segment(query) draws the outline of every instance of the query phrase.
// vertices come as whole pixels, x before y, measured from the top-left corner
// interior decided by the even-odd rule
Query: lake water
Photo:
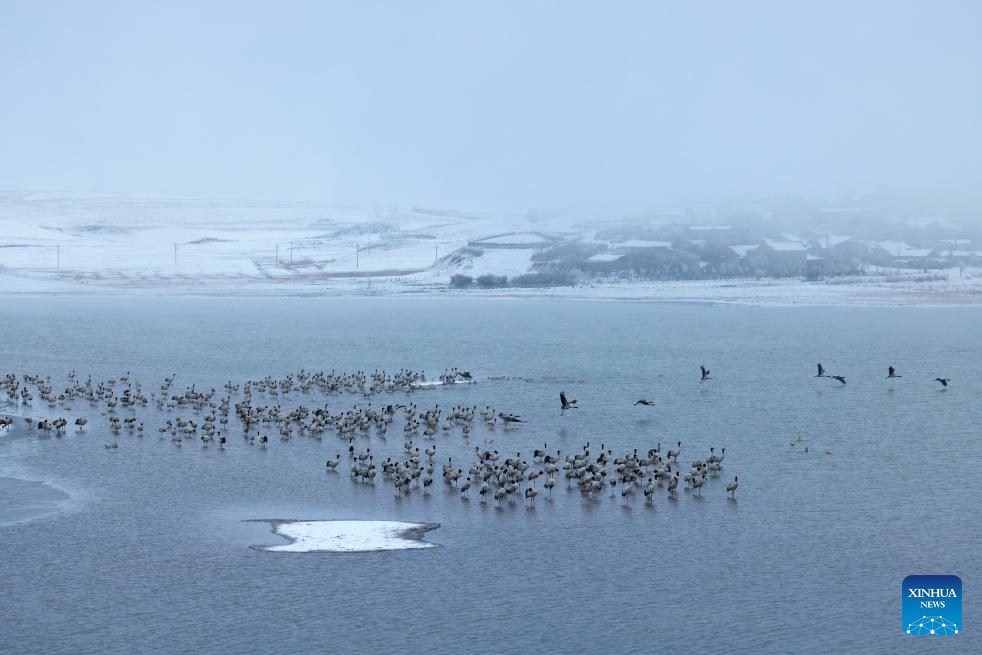
[[[766,308],[560,301],[433,299],[186,299],[6,297],[0,324],[0,373],[41,372],[63,387],[69,370],[97,380],[129,372],[149,391],[175,372],[174,392],[305,370],[424,369],[431,378],[450,366],[471,370],[480,383],[371,398],[375,405],[410,400],[422,407],[485,404],[522,415],[527,423],[513,430],[477,425],[470,439],[438,433],[436,461],[470,464],[475,445],[526,458],[543,445],[571,454],[588,442],[621,453],[682,441],[681,464],[726,446],[722,477],[672,500],[659,488],[653,506],[616,497],[584,498],[561,479],[550,500],[541,493],[535,506],[466,500],[438,479],[430,493],[399,497],[381,475],[374,487],[325,470],[324,460],[346,450],[346,439],[297,437],[262,450],[234,435],[225,451],[157,438],[156,426],[179,413],[144,409],[146,436],[119,435],[119,450],[107,451],[107,418],[81,402],[70,410],[0,406],[0,414],[90,416],[88,430],[58,438],[0,436],[0,488],[8,513],[0,503],[0,653],[324,653],[713,652],[982,652],[982,609],[973,600],[982,588],[980,441],[982,308]],[[442,524],[424,537],[437,548],[369,553],[272,553],[249,547],[285,543],[255,518],[391,520]],[[901,632],[901,585],[905,575],[959,574],[966,594],[963,634],[942,639],[908,637]],[[382,457],[403,454],[399,419],[386,438],[358,436],[355,442]],[[337,410],[370,402],[357,395],[302,398],[301,402]],[[817,361],[848,378],[846,386],[813,377]],[[581,408],[560,416],[558,391],[577,399]],[[741,483],[733,501],[723,488],[736,474]],[[710,367],[714,380],[699,383],[699,364]],[[888,364],[896,365],[904,378],[884,380]],[[940,375],[954,380],[945,392],[932,380]],[[641,396],[655,401],[655,407],[632,406]]]

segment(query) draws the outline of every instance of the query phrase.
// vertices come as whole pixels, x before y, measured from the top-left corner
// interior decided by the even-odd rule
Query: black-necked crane
[[[817,375],[814,377],[828,377],[828,376],[825,369],[821,363],[817,363]]]
[[[710,371],[706,368],[700,364],[701,374],[701,382],[708,380],[713,379],[710,374]]]
[[[548,490],[550,496],[551,498],[552,489],[555,487],[556,483],[555,477],[550,475],[544,483],[544,488]]]
[[[677,443],[677,447],[673,449],[670,448],[667,452],[668,457],[676,461],[681,451],[681,443],[679,440]]]
[[[844,385],[846,384],[846,380],[844,376],[839,374],[831,376],[832,379]]]
[[[656,487],[656,485],[653,479],[649,477],[648,482],[644,488],[643,491],[645,497],[646,503],[652,503],[652,497]]]
[[[735,476],[733,482],[726,485],[726,490],[731,496],[735,498],[735,492],[738,487],[738,476]]]
[[[577,408],[576,404],[577,402],[576,400],[568,401],[564,391],[560,391],[561,410],[561,414],[565,414],[565,411]]]

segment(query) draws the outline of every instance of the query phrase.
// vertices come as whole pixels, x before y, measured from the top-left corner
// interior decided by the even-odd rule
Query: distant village
[[[540,232],[509,233],[473,240],[467,246],[475,256],[490,248],[534,249],[530,273],[508,280],[501,276],[485,275],[483,280],[457,274],[451,282],[451,286],[549,286],[570,285],[592,280],[611,281],[626,279],[659,280],[687,280],[733,278],[799,278],[805,280],[820,280],[843,276],[886,274],[891,271],[946,272],[956,268],[960,273],[969,268],[982,265],[982,243],[975,234],[968,234],[956,225],[942,219],[884,219],[870,215],[870,210],[854,208],[828,208],[817,210],[816,220],[823,228],[799,228],[790,230],[773,227],[774,221],[749,221],[745,224],[704,224],[656,217],[596,226],[596,230],[557,235]]]

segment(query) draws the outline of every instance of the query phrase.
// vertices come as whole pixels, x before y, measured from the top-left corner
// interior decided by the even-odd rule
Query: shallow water
[[[724,648],[732,652],[982,652],[982,610],[966,600],[963,634],[936,642],[902,635],[900,586],[909,573],[959,574],[970,599],[980,585],[979,425],[982,310],[975,308],[753,308],[593,302],[435,299],[128,299],[6,298],[0,372],[40,372],[60,381],[72,369],[97,379],[129,372],[149,389],[176,371],[175,392],[299,370],[425,369],[431,378],[448,366],[472,370],[482,383],[419,391],[408,397],[421,407],[486,404],[521,414],[528,423],[512,430],[476,428],[468,444],[456,433],[436,436],[438,464],[450,456],[466,468],[475,445],[529,458],[534,447],[572,452],[588,441],[621,452],[683,442],[682,464],[714,447],[727,447],[722,477],[670,501],[660,488],[651,507],[616,496],[589,502],[560,482],[551,501],[542,492],[534,507],[465,500],[438,480],[430,493],[396,497],[390,484],[362,485],[324,469],[324,460],[347,448],[339,438],[274,440],[265,452],[233,436],[226,451],[157,439],[157,410],[145,409],[147,436],[119,436],[119,450],[106,451],[106,419],[94,413],[85,433],[0,442],[0,476],[46,481],[72,496],[72,505],[60,513],[0,527],[2,577],[0,653],[206,652],[516,652],[527,650],[641,652]],[[391,520],[442,524],[424,537],[439,548],[375,553],[270,553],[248,547],[283,542],[254,518]],[[401,455],[403,438],[397,422],[386,439],[358,437],[357,446],[384,455]],[[816,361],[848,377],[845,388],[813,376]],[[350,395],[311,399],[334,410],[369,401]],[[582,407],[560,417],[557,393],[563,388]],[[81,405],[70,410],[34,408],[35,416],[91,413]],[[737,500],[727,500],[724,485],[739,474]],[[711,368],[715,380],[699,384],[699,364]],[[887,364],[896,364],[903,379],[884,380]],[[932,379],[941,374],[954,380],[945,392]],[[399,394],[371,399],[377,404],[408,399]],[[656,407],[633,407],[641,396],[655,400]]]

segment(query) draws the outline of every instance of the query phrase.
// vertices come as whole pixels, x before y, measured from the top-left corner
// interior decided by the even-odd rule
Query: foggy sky
[[[391,204],[470,207],[645,207],[678,200],[776,192],[811,194],[896,191],[979,197],[982,143],[982,3],[972,2],[749,2],[240,2],[66,2],[1,0],[0,5],[0,188],[78,190],[232,198],[313,200],[366,206]]]

